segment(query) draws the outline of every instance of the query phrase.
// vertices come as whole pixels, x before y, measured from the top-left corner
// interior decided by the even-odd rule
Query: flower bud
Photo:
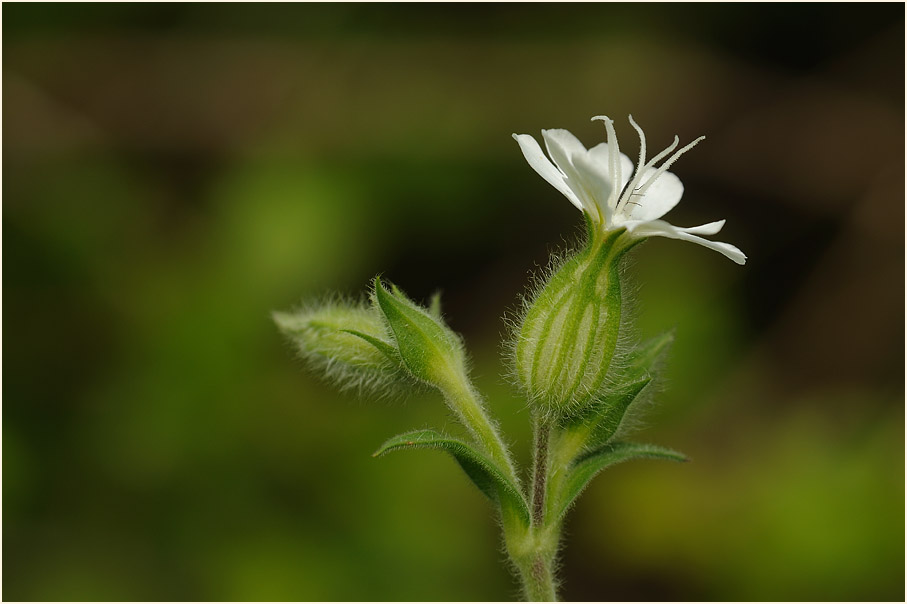
[[[330,303],[315,308],[305,309],[292,313],[273,313],[273,319],[280,329],[294,344],[302,356],[318,368],[324,376],[336,382],[342,387],[376,390],[409,379],[380,313],[375,307],[340,303]]]
[[[560,415],[587,405],[601,387],[610,365],[617,344],[621,321],[621,292],[619,272],[619,258],[623,252],[616,244],[621,232],[613,232],[603,238],[590,235],[590,243],[582,251],[567,259],[542,288],[527,308],[523,320],[518,329],[514,355],[516,377],[534,405],[547,412]]]
[[[416,378],[431,385],[442,388],[465,375],[465,356],[460,338],[441,320],[438,309],[432,310],[423,308],[411,301],[396,286],[391,286],[391,291],[385,288],[380,279],[375,279],[375,299],[393,334],[400,357],[407,370]]]

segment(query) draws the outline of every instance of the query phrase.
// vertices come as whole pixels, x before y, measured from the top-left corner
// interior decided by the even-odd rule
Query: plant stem
[[[570,464],[583,449],[591,431],[587,425],[581,425],[560,431],[550,444],[546,505],[545,515],[549,525],[559,524],[562,511],[559,507],[562,503],[560,499],[560,492],[567,477]]]
[[[532,488],[532,522],[535,527],[540,527],[544,524],[545,510],[546,485],[548,472],[548,445],[550,430],[549,423],[536,418],[534,422],[535,426],[535,449]]]
[[[559,536],[559,523],[552,527],[546,525],[546,497],[548,493],[550,423],[536,419],[535,424],[536,441],[531,492],[531,523],[527,525],[519,516],[518,512],[502,504],[501,511],[502,526],[508,553],[518,569],[525,597],[529,601],[556,601],[556,584],[553,567]],[[509,453],[494,424],[487,414],[475,389],[463,375],[458,379],[452,379],[443,384],[441,390],[451,408],[499,467],[506,472],[516,485],[520,483]]]
[[[555,583],[551,561],[546,561],[544,556],[540,554],[532,559],[525,568],[521,568],[521,577],[523,581],[524,594],[526,601],[537,602],[553,602],[557,600]]]
[[[473,435],[491,457],[516,485],[521,484],[507,448],[500,436],[495,425],[486,413],[480,398],[465,375],[454,378],[439,386],[449,406],[458,416],[461,421]]]
[[[528,526],[516,527],[516,531],[505,523],[504,528],[508,551],[518,568],[525,599],[529,601],[556,601],[556,584],[553,567],[558,540],[558,529],[546,525],[546,501],[549,466],[549,443],[551,431],[550,423],[535,417],[534,422],[535,444],[534,461],[530,491],[532,523]]]

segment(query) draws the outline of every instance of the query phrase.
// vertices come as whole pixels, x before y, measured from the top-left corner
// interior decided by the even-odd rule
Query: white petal
[[[630,220],[650,221],[660,218],[677,205],[681,198],[684,190],[683,184],[677,176],[669,172],[664,172],[648,186],[643,195],[639,196],[631,193],[625,206],[621,208],[621,213],[628,216]],[[652,168],[646,168],[640,181],[645,184],[648,178],[655,174],[656,170]]]
[[[609,180],[613,182],[610,174],[609,157],[609,148],[608,143],[600,143],[588,151],[588,155],[592,161],[598,168]],[[621,171],[621,178],[620,189],[622,190],[631,179],[633,173],[634,165],[632,161],[627,155],[620,153]]]
[[[605,225],[610,225],[613,213],[607,202],[612,190],[612,183],[606,170],[603,170],[601,165],[597,164],[590,158],[589,154],[585,152],[571,157],[576,173],[583,187],[587,190],[594,201],[597,211],[600,215],[600,221]]]
[[[532,136],[513,134],[513,138],[517,141],[529,165],[550,184],[565,196],[575,206],[582,211],[584,206],[579,199],[566,183],[564,174],[545,156],[539,144]]]
[[[723,227],[726,221],[726,220],[717,221],[694,227],[685,228],[681,229],[686,233],[698,235],[713,235],[718,233]]]
[[[548,129],[542,131],[548,153],[556,165],[566,177],[565,182],[591,215],[596,216],[598,212],[594,198],[594,192],[590,190],[586,181],[577,171],[572,161],[573,157],[585,155],[587,151],[583,144],[571,133],[564,129]]]
[[[710,234],[716,231],[722,227],[725,221],[719,221],[696,227],[685,228],[677,227],[661,220],[654,220],[650,221],[632,221],[622,224],[636,237],[660,236],[692,242],[719,252],[740,265],[745,264],[746,256],[740,249],[728,243],[711,241],[698,236],[694,233]]]
[[[551,157],[558,166],[569,176],[565,168],[570,166],[570,157],[577,154],[586,152],[585,146],[571,133],[564,129],[549,129],[541,131],[548,151]]]

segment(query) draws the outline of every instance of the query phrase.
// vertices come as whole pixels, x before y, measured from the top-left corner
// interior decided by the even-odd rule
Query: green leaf
[[[607,443],[617,432],[630,406],[640,398],[648,385],[654,380],[674,338],[673,330],[639,344],[628,354],[628,358],[619,372],[608,380],[613,384],[597,394],[592,405],[565,421],[567,429],[584,431],[590,434],[585,446],[594,447]]]
[[[689,458],[678,452],[655,445],[621,442],[604,445],[579,457],[570,470],[560,495],[560,503],[558,509],[558,517],[562,517],[591,480],[601,471],[610,466],[633,459],[646,458],[686,462]]]
[[[655,376],[659,367],[663,362],[669,351],[675,337],[674,331],[670,330],[639,344],[629,354],[628,363],[617,379],[621,383],[634,382],[647,375],[651,377]]]
[[[385,288],[380,279],[375,278],[375,299],[394,335],[398,350],[405,366],[416,378],[438,387],[465,374],[465,355],[459,338],[439,319],[407,298],[397,287],[392,285],[390,292]]]
[[[391,361],[396,363],[400,361],[400,356],[396,348],[392,345],[371,335],[352,329],[343,329],[342,331],[360,338],[364,340],[373,346],[386,356]]]
[[[592,422],[594,426],[590,440],[588,444],[594,446],[605,443],[612,438],[620,426],[630,406],[639,396],[645,388],[653,380],[647,376],[637,381],[626,385],[621,389],[611,393],[594,409],[596,415]]]
[[[375,458],[396,450],[426,448],[443,450],[451,454],[474,484],[487,496],[494,501],[505,499],[513,509],[517,510],[525,522],[529,523],[529,510],[519,489],[494,462],[468,444],[457,439],[444,435],[433,430],[418,430],[398,435],[388,440],[373,454]]]

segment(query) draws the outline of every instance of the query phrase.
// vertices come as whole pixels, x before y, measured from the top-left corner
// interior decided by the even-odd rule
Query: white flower
[[[725,220],[687,228],[677,227],[660,219],[680,201],[683,193],[683,185],[677,176],[667,170],[680,156],[706,137],[700,137],[672,154],[680,142],[676,136],[672,145],[646,162],[646,143],[643,131],[630,116],[630,122],[640,136],[640,150],[638,163],[634,174],[632,161],[620,152],[612,120],[605,116],[598,116],[591,119],[604,121],[607,132],[607,141],[587,150],[579,140],[567,130],[560,129],[542,130],[550,160],[545,156],[536,140],[530,135],[513,134],[530,166],[580,210],[586,212],[604,232],[624,228],[630,236],[640,238],[659,236],[694,242],[719,252],[741,265],[745,263],[746,255],[732,244],[711,241],[700,236],[717,234],[725,224]],[[656,163],[671,155],[664,163],[656,169]]]

